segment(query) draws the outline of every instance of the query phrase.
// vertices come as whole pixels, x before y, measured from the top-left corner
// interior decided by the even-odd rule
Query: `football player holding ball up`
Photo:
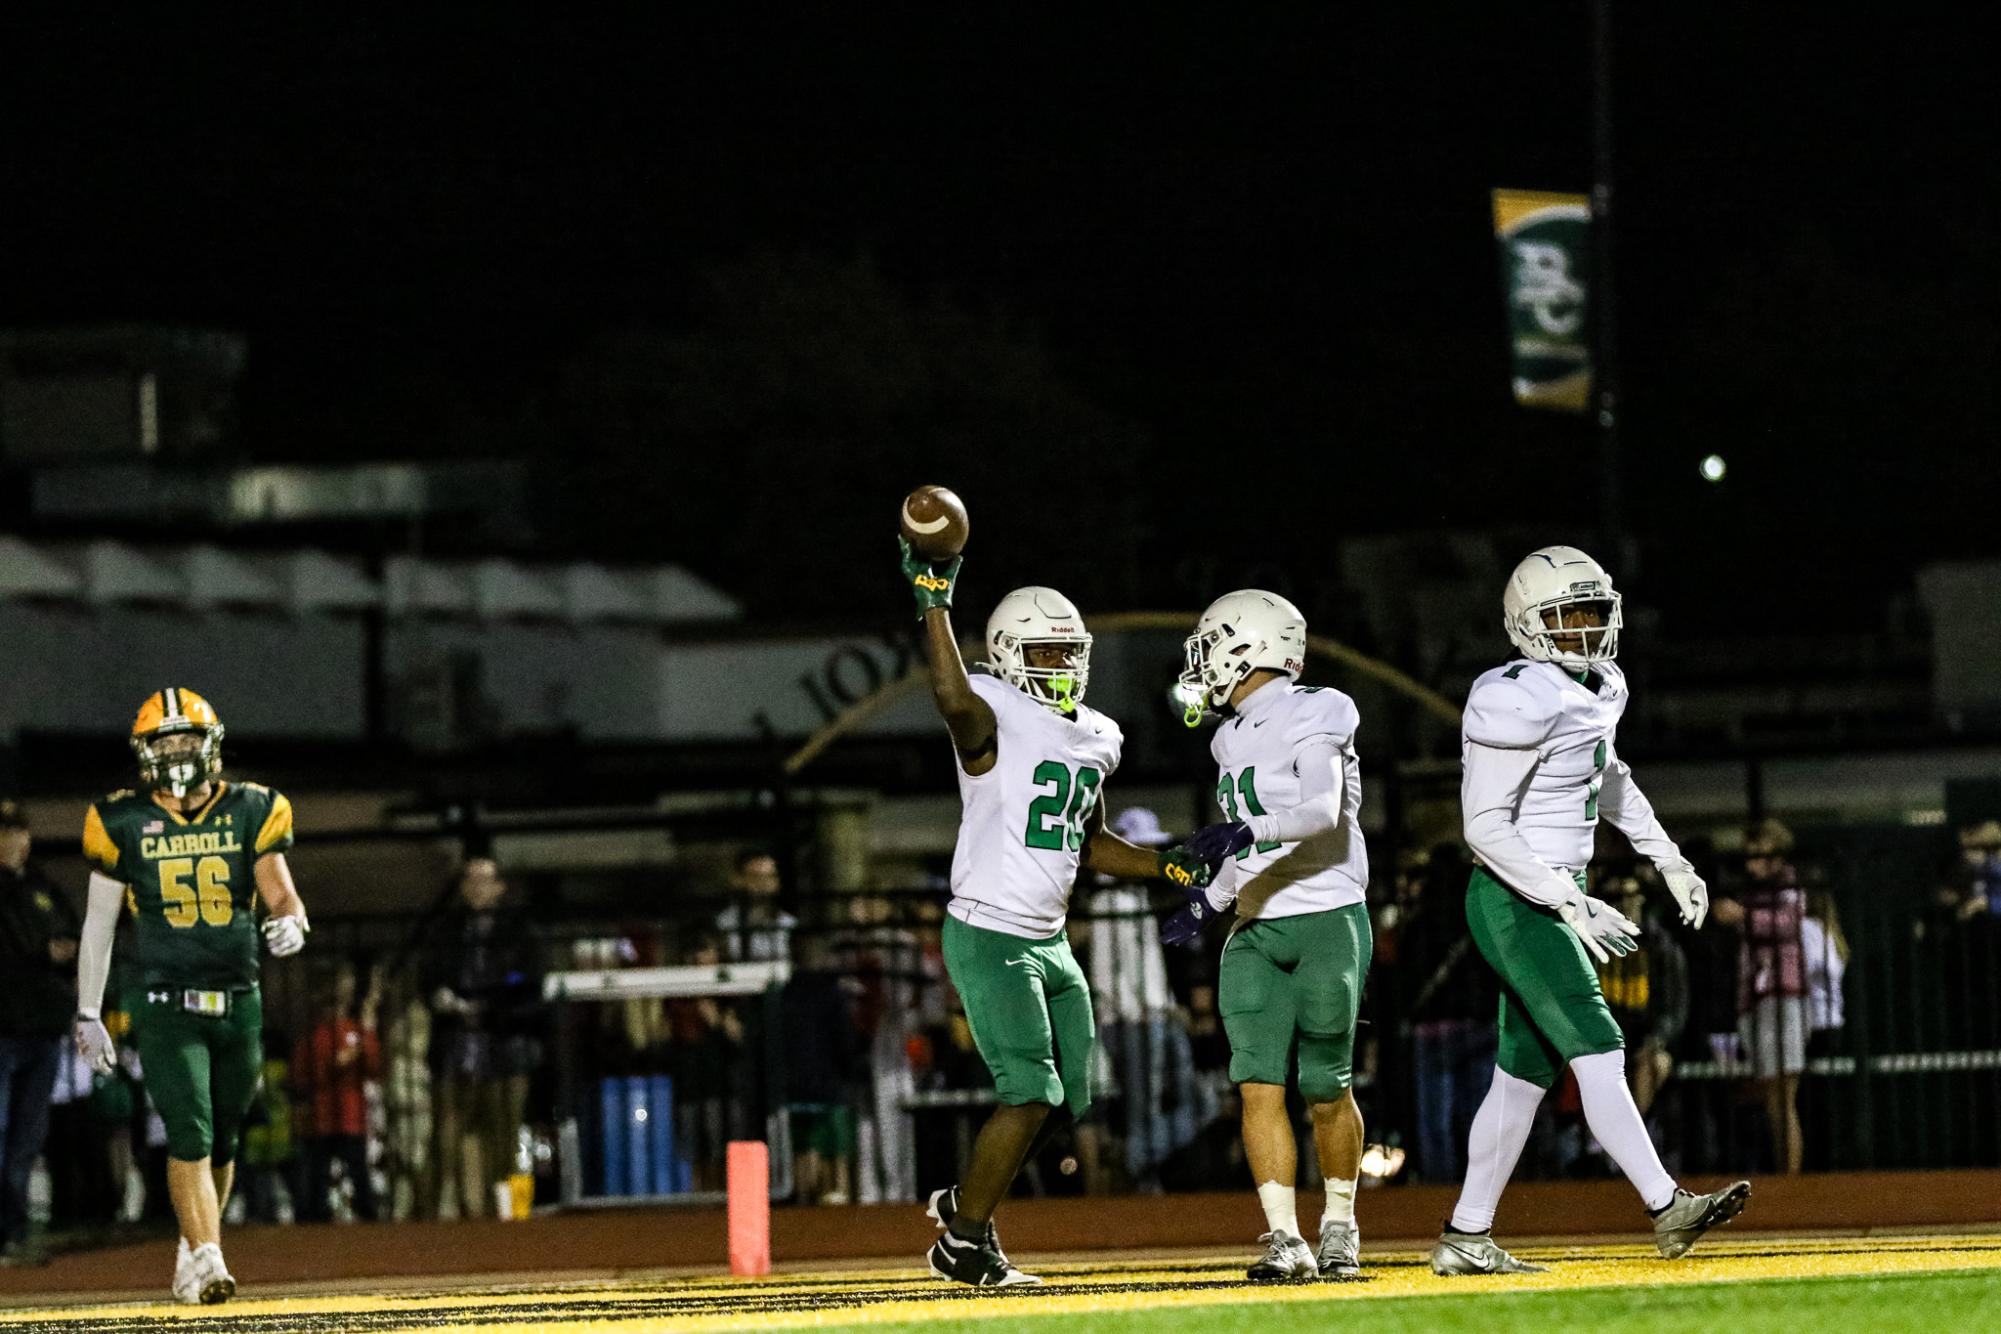
[[[1123,733],[1111,719],[1086,704],[1091,638],[1074,604],[1052,588],[1024,586],[1002,597],[986,624],[989,675],[968,676],[950,617],[967,523],[955,496],[943,506],[927,487],[904,505],[901,570],[917,606],[935,703],[952,739],[962,805],[943,940],[944,956],[978,1049],[994,1079],[999,1103],[980,1132],[960,1183],[931,1193],[928,1213],[942,1231],[926,1257],[934,1275],[979,1287],[1040,1282],[1013,1265],[1000,1247],[992,1216],[1021,1168],[1050,1136],[1086,1111],[1095,1027],[1088,985],[1064,934],[1070,894],[1081,866],[1121,879],[1163,878],[1184,885],[1205,877],[1192,857],[1130,845],[1106,830],[1103,788],[1120,760]]]

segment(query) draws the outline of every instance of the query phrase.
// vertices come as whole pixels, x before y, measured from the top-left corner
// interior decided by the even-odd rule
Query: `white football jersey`
[[[1291,809],[1302,801],[1302,783],[1295,763],[1301,750],[1314,740],[1331,742],[1342,754],[1342,813],[1336,828],[1295,843],[1257,844],[1225,862],[1212,891],[1212,902],[1235,896],[1239,922],[1325,911],[1365,901],[1369,873],[1365,842],[1358,825],[1362,794],[1355,739],[1360,717],[1352,698],[1330,687],[1300,687],[1288,681],[1273,681],[1249,695],[1234,717],[1220,725],[1213,737],[1210,750],[1219,767],[1217,799],[1226,819],[1235,820]]]
[[[1064,927],[1088,822],[1103,787],[1119,762],[1123,740],[1119,726],[1101,712],[1081,703],[1069,719],[1041,705],[1022,691],[991,676],[972,675],[971,688],[991,705],[997,723],[997,761],[984,775],[972,776],[954,758],[963,813],[953,860],[949,912],[968,924],[1029,938],[1046,938]]]
[[[1613,662],[1598,663],[1583,684],[1560,666],[1523,659],[1505,664],[1481,675],[1471,688],[1462,721],[1462,764],[1475,744],[1506,750],[1535,750],[1538,759],[1515,809],[1514,825],[1539,860],[1559,871],[1582,871],[1591,861],[1599,812],[1599,792],[1614,746],[1616,729],[1629,698],[1623,671]],[[1470,789],[1462,796],[1469,810],[1491,805]],[[1468,768],[1468,789],[1477,780]]]

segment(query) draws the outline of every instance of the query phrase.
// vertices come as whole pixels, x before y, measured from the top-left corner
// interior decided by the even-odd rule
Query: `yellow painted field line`
[[[370,1330],[393,1331],[395,1316],[408,1317],[410,1329],[577,1332],[645,1329],[687,1332],[1022,1317],[1267,1302],[1391,1299],[1410,1296],[1479,1295],[1801,1278],[2001,1270],[2001,1237],[1992,1235],[1758,1240],[1735,1243],[1719,1236],[1692,1259],[1666,1263],[1642,1246],[1550,1247],[1522,1252],[1555,1268],[1547,1275],[1443,1280],[1430,1275],[1420,1252],[1366,1254],[1366,1282],[1254,1286],[1241,1282],[1241,1257],[1138,1263],[1059,1264],[1042,1269],[1049,1287],[995,1294],[955,1289],[904,1270],[787,1275],[757,1282],[725,1278],[511,1287],[428,1294],[365,1294],[241,1300],[216,1309],[137,1304],[0,1311],[0,1328],[37,1321],[56,1328],[103,1320],[144,1323],[147,1328],[170,1330],[183,1320],[371,1314]],[[547,1321],[483,1318],[539,1305],[555,1307]]]

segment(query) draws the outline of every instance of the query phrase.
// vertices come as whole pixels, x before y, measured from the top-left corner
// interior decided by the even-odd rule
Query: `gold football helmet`
[[[165,790],[177,799],[219,776],[223,768],[221,748],[225,730],[212,704],[191,690],[169,687],[146,698],[133,723],[130,744],[139,763],[141,780],[146,790]]]

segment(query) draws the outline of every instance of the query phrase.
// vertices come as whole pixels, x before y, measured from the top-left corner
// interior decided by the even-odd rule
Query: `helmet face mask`
[[[210,704],[192,691],[171,688],[154,694],[142,705],[129,741],[138,764],[141,782],[148,791],[164,791],[179,799],[219,777],[223,769],[222,746],[225,730]]]
[[[1074,605],[1053,589],[1030,586],[1010,592],[997,606],[987,625],[988,665],[998,677],[1059,714],[1070,715],[1084,699],[1090,672],[1090,654],[1093,641]],[[1054,649],[1059,657],[1055,663],[1034,661],[1046,657],[1037,649]]]
[[[1591,665],[1615,659],[1623,621],[1622,596],[1614,589],[1610,575],[1594,560],[1577,548],[1548,547],[1531,554],[1511,574],[1504,595],[1504,626],[1512,643],[1530,660],[1553,663],[1570,671],[1586,671]]]
[[[1177,694],[1199,721],[1198,699],[1212,709],[1224,709],[1238,685],[1257,670],[1274,670],[1295,681],[1303,670],[1306,648],[1304,617],[1289,600],[1261,590],[1242,590],[1219,597],[1202,615],[1194,632],[1184,642],[1184,669],[1177,682]]]

